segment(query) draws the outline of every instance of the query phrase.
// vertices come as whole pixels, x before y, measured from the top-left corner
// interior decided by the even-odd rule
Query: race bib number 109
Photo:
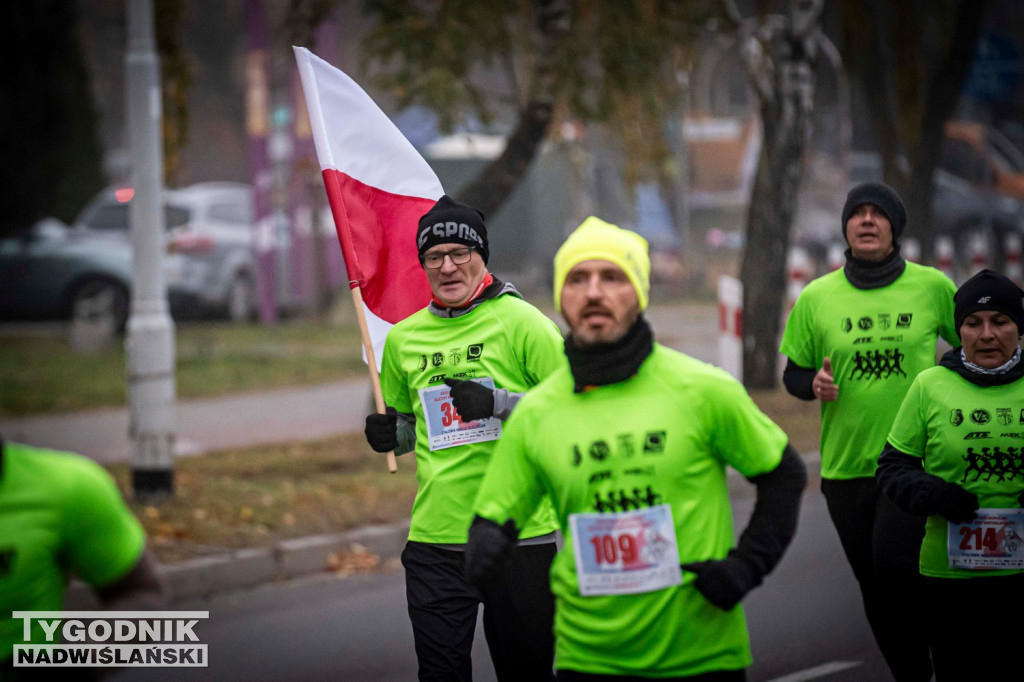
[[[573,540],[580,594],[584,596],[626,594],[649,592],[678,584],[682,581],[674,523],[669,505],[659,505],[644,509],[617,513],[573,514],[569,517]]]

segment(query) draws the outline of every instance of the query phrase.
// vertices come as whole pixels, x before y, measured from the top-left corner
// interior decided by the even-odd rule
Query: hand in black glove
[[[710,603],[723,610],[730,610],[737,605],[748,592],[760,583],[760,579],[755,569],[743,560],[735,557],[728,557],[721,560],[711,560],[681,564],[681,569],[697,574],[694,586]]]
[[[484,585],[495,576],[501,563],[510,551],[518,537],[518,531],[512,519],[507,520],[503,526],[478,515],[474,518],[469,531],[465,554],[465,572],[467,580],[470,584],[479,587]]]
[[[494,395],[492,389],[473,381],[447,378],[443,381],[449,386],[453,404],[457,411],[464,421],[472,421],[492,417],[494,409]]]
[[[941,515],[949,521],[957,524],[966,523],[974,519],[979,506],[979,501],[977,495],[966,490],[958,484],[944,481],[932,494],[931,502],[935,512]]]
[[[367,415],[364,433],[371,448],[378,452],[384,453],[392,451],[397,447],[397,412],[395,408],[388,406],[385,414],[375,413]]]

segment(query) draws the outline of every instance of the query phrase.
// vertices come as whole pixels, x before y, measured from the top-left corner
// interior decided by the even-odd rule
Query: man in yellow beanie
[[[645,239],[591,216],[566,241],[555,256],[555,303],[570,329],[564,345],[568,363],[525,394],[507,423],[477,497],[466,557],[468,580],[479,583],[501,569],[515,533],[546,493],[550,495],[566,543],[552,565],[551,582],[556,601],[556,665],[558,681],[630,678],[742,680],[751,657],[744,615],[738,603],[776,565],[794,533],[807,471],[783,432],[758,409],[740,384],[721,370],[655,343],[643,313],[648,303],[650,266]],[[749,522],[735,547],[725,465],[735,467],[757,487],[757,502]]]

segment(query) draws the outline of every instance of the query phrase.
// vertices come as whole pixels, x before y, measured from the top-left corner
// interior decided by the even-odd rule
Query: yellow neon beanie
[[[640,310],[647,309],[650,285],[650,264],[647,241],[637,233],[615,226],[591,215],[570,235],[559,249],[554,258],[554,302],[557,310],[561,311],[560,298],[565,278],[574,266],[586,260],[604,260],[613,263],[624,271],[637,293]]]

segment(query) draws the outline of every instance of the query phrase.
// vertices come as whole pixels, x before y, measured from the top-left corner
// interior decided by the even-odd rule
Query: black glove
[[[723,610],[729,611],[738,604],[746,594],[760,583],[760,578],[754,568],[741,559],[731,556],[721,560],[711,560],[681,564],[681,568],[697,575],[694,586],[710,603]]]
[[[470,584],[479,587],[484,585],[493,579],[500,565],[514,545],[518,537],[518,531],[512,519],[507,520],[503,526],[477,515],[474,519],[469,530],[468,539],[465,551],[465,572],[467,580]]]
[[[936,487],[931,496],[930,505],[934,512],[941,515],[951,522],[959,524],[969,522],[975,518],[979,503],[977,495],[966,490],[958,484],[943,481],[943,485]]]
[[[492,417],[494,409],[494,394],[492,389],[473,381],[447,378],[443,381],[449,386],[453,405],[464,421],[471,421]]]
[[[385,414],[375,413],[367,415],[364,432],[367,440],[372,449],[378,452],[384,453],[392,451],[398,446],[397,435],[397,412],[395,408],[388,406]]]

